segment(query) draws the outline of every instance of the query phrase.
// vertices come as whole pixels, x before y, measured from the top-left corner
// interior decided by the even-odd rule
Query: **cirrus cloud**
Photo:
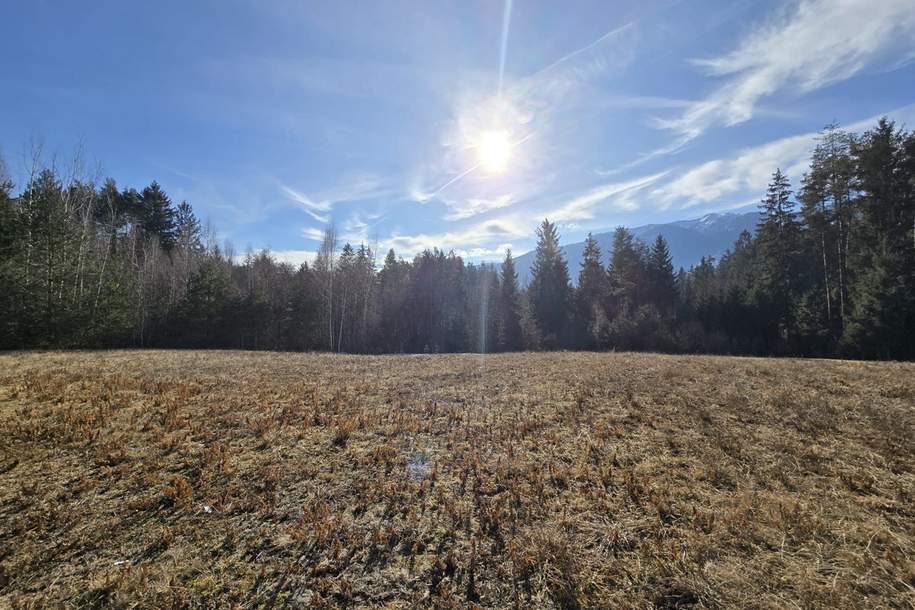
[[[706,69],[709,75],[730,79],[708,96],[690,105],[680,116],[670,119],[655,119],[655,125],[678,133],[680,137],[668,152],[675,150],[715,125],[731,126],[750,120],[762,99],[786,90],[807,93],[850,78],[868,69],[883,69],[899,67],[915,58],[915,7],[910,0],[801,0],[775,18],[752,32],[732,52],[716,57],[694,60],[694,64]]]

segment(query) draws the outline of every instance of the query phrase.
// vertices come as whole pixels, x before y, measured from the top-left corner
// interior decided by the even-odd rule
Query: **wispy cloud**
[[[362,211],[356,211],[345,219],[342,226],[338,227],[336,235],[338,242],[348,242],[352,244],[367,243],[376,238],[371,232],[373,228],[384,216],[379,213],[369,213]],[[305,227],[300,231],[303,237],[314,242],[321,242],[324,237],[325,229],[314,227]]]
[[[453,210],[445,216],[445,220],[461,220],[488,212],[497,209],[505,208],[513,204],[515,201],[511,193],[490,198],[471,198],[464,201],[450,200],[445,201],[446,205]]]
[[[302,234],[304,238],[317,242],[321,242],[324,236],[324,231],[320,229],[312,227],[307,227],[302,229]]]
[[[392,190],[383,179],[372,174],[359,174],[343,181],[341,185],[330,190],[311,196],[301,191],[280,183],[280,189],[290,201],[295,203],[318,222],[327,223],[331,220],[330,213],[334,205],[340,203],[366,201],[380,198],[391,193]]]
[[[494,255],[511,246],[510,240],[522,237],[528,238],[529,228],[526,223],[519,223],[513,218],[501,218],[482,222],[460,230],[437,233],[395,234],[380,242],[383,249],[394,248],[399,255],[412,256],[427,249],[438,248],[445,251],[453,250],[462,255],[480,257]]]
[[[664,177],[669,172],[665,171],[656,174],[637,178],[628,181],[607,183],[591,189],[570,199],[559,208],[547,214],[550,218],[560,221],[586,220],[594,218],[597,212],[596,208],[598,204],[605,204],[600,211],[630,211],[638,209],[639,204],[633,199],[633,195],[649,186]]]
[[[686,171],[673,180],[651,191],[649,196],[664,209],[674,206],[684,208],[717,201],[725,197],[750,192],[763,193],[775,167],[780,167],[790,175],[797,175],[802,172],[814,144],[815,133],[784,138],[764,145],[743,150],[733,158],[708,161]]]
[[[303,210],[316,220],[323,223],[329,222],[330,218],[326,213],[330,211],[333,202],[329,200],[319,201],[315,201],[310,198],[304,193],[291,188],[285,185],[281,185],[280,187],[284,194],[291,200],[299,204]]]
[[[621,59],[627,63],[632,59],[631,46],[623,47],[629,51],[623,58],[618,53],[610,59],[604,55],[608,43],[615,43],[625,36],[630,36],[634,34],[635,25],[632,21],[621,26],[611,29],[596,39],[585,45],[570,52],[539,70],[529,77],[527,80],[534,81],[560,69],[572,71],[567,73],[579,78],[585,74],[606,67],[606,62],[620,63]],[[573,60],[588,59],[587,64],[574,66]],[[614,45],[615,50],[620,50]]]
[[[674,131],[680,136],[671,151],[716,125],[730,126],[752,119],[761,99],[786,90],[807,93],[847,79],[868,69],[883,69],[895,67],[912,60],[915,55],[915,10],[911,0],[801,0],[749,34],[732,52],[721,56],[693,61],[712,76],[729,78],[726,82],[707,97],[694,103],[679,116],[672,119],[657,119],[656,126]]]
[[[729,158],[708,161],[683,172],[668,182],[650,191],[649,196],[664,209],[672,207],[685,208],[716,202],[731,204],[735,202],[723,202],[723,198],[732,197],[744,200],[749,196],[755,195],[761,197],[775,169],[780,167],[796,184],[808,167],[810,155],[815,145],[818,132],[809,132],[783,138],[759,146],[744,148]],[[915,103],[887,112],[887,116],[903,123],[915,117]],[[856,132],[874,127],[879,117],[873,116],[846,126],[847,131]]]
[[[367,244],[371,241],[375,240],[378,236],[372,234],[379,222],[383,219],[383,215],[379,213],[369,213],[360,211],[353,214],[344,221],[342,228],[341,238],[345,241],[353,243],[362,243]]]

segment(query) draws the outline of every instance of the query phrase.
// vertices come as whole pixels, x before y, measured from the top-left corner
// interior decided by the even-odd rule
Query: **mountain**
[[[719,259],[723,253],[731,247],[743,230],[754,232],[759,215],[756,211],[743,213],[711,213],[697,219],[676,221],[672,223],[643,225],[630,229],[636,237],[650,245],[660,233],[668,242],[675,270],[681,267],[688,269],[699,262],[701,257],[710,255]],[[562,247],[569,265],[570,275],[576,281],[584,247],[584,241],[565,245]],[[530,280],[530,270],[534,261],[534,252],[532,251],[517,257],[516,264],[519,280],[525,286]],[[608,262],[612,249],[612,231],[593,235],[600,247],[604,266]]]

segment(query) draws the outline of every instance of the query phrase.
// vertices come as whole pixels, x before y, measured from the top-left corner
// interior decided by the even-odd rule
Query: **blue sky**
[[[157,179],[176,202],[185,199],[240,251],[268,247],[281,259],[297,262],[309,257],[325,224],[332,221],[343,239],[393,248],[405,258],[434,245],[477,259],[498,259],[509,245],[519,254],[533,247],[536,224],[546,216],[558,222],[564,241],[577,241],[589,231],[689,218],[752,204],[762,196],[770,173],[780,165],[797,185],[817,131],[832,120],[859,130],[885,114],[911,126],[915,123],[915,9],[912,0],[807,0],[784,2],[614,1],[310,2],[232,1],[169,2],[33,2],[6,3],[0,45],[0,149],[12,174],[20,180],[30,144],[40,141],[46,154],[65,158],[82,145],[92,175],[115,177],[120,185],[140,187]]]

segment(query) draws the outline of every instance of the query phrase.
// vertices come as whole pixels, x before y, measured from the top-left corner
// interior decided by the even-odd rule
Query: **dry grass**
[[[898,608],[915,606],[915,365],[616,354],[537,354],[488,356],[352,357],[259,353],[142,351],[138,352],[6,354],[0,362],[0,607],[282,607],[358,606],[519,607]]]

